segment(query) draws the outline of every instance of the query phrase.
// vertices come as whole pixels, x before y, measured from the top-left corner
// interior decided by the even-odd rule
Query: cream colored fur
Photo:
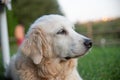
[[[28,32],[24,41],[20,47],[17,54],[12,58],[9,66],[7,70],[6,75],[7,77],[11,77],[14,80],[82,80],[77,71],[77,57],[81,56],[87,52],[87,50],[83,43],[85,38],[86,40],[87,38],[81,35],[74,31],[74,25],[68,20],[62,16],[56,15],[46,15],[36,20],[31,26]],[[68,56],[68,60],[67,58]],[[70,56],[70,60],[69,58]]]

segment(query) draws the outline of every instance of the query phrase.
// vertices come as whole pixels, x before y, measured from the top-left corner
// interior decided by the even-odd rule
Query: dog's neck
[[[39,63],[41,64],[36,65],[30,60],[32,59],[27,58],[23,58],[23,57],[22,55],[21,59],[17,58],[18,60],[16,64],[16,69],[20,75],[20,79],[24,79],[22,78],[27,77],[31,78],[28,80],[40,80],[38,79],[43,80],[66,80],[66,76],[70,75],[75,68],[77,64],[77,63],[76,59],[72,59],[65,61],[61,61],[58,59],[47,59],[43,58],[41,62]],[[36,79],[31,79],[34,78]]]
[[[68,75],[71,74],[71,73],[75,67],[76,65],[76,59],[71,59],[67,61],[62,61],[62,62],[57,59],[50,59],[48,60],[42,60],[40,64],[36,66],[38,67],[37,70],[38,68],[38,73],[39,77],[43,78],[43,80],[52,80],[50,79],[54,80],[55,78],[55,80],[59,78],[61,79],[59,80],[65,80],[60,78],[64,78]]]

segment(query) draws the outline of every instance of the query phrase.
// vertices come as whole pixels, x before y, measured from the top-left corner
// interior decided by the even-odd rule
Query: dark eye
[[[66,30],[62,29],[58,31],[57,34],[66,34],[67,33]]]

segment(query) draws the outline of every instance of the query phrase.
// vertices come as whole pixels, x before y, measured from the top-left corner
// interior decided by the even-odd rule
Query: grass
[[[78,70],[80,74],[83,79],[84,80],[120,80],[120,46],[114,46],[112,47],[93,47],[91,51],[88,53],[90,54],[88,54],[83,57],[79,58],[78,65]],[[0,80],[4,80],[4,69],[2,63],[2,56],[0,53]],[[13,49],[13,47],[9,50],[11,50],[11,53],[15,53],[17,49],[16,48],[15,46]]]
[[[83,80],[120,80],[120,46],[116,46],[112,47],[103,47],[105,48],[99,47],[93,47],[93,48],[88,55],[85,56],[79,59],[78,68],[78,70],[80,74],[83,78]]]

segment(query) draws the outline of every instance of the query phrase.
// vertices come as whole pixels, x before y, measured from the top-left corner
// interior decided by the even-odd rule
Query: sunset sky
[[[84,22],[90,21],[99,20],[103,18],[113,18],[120,17],[120,0],[58,0],[58,1],[60,5],[61,9],[67,18],[71,20],[73,22],[77,21]]]

